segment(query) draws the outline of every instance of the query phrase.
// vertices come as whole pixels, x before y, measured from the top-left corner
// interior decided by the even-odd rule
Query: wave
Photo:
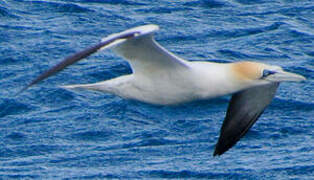
[[[300,176],[304,175],[304,176],[314,174],[314,166],[312,165],[297,165],[296,163],[296,165],[288,167],[282,167],[269,169],[269,171],[274,173],[279,172],[284,172],[290,176],[291,178],[292,174],[294,176],[303,179]],[[299,176],[297,176],[298,174]]]
[[[79,5],[67,2],[67,3],[48,2],[46,1],[28,1],[28,3],[30,3],[36,7],[42,9],[43,9],[46,11],[48,10],[57,12],[61,12],[78,13],[82,13],[90,12],[94,11],[86,7],[83,7]]]
[[[193,1],[184,3],[183,5],[188,6],[195,7],[212,8],[218,8],[225,7],[229,5],[227,2],[219,0],[196,0],[198,1]]]
[[[6,8],[2,7],[0,7],[0,16],[9,16],[10,14]]]
[[[209,37],[213,37],[216,39],[226,39],[243,37],[248,36],[255,35],[263,33],[267,33],[278,29],[285,23],[281,22],[276,22],[266,26],[253,27],[249,28],[241,28],[228,30],[222,29],[224,30],[214,30],[207,32],[195,34],[193,36],[189,35],[190,36],[182,35],[175,35],[172,37],[167,38],[167,40],[171,40],[175,41],[179,40],[182,41],[191,41],[203,39],[208,39]]]
[[[90,3],[105,4],[120,5],[118,4],[127,5],[145,5],[145,3],[143,2],[139,2],[135,0],[75,0],[75,2],[84,3]]]
[[[85,131],[87,132],[82,132],[73,134],[71,135],[71,139],[76,139],[80,141],[104,141],[109,140],[107,139],[111,137],[115,134],[113,132],[107,131]]]
[[[13,178],[14,179],[38,179],[41,177],[38,175],[16,175],[12,174],[14,175],[10,175],[2,174],[4,175],[0,175],[0,178],[9,179]],[[18,168],[17,171],[20,171]],[[7,170],[4,171],[8,172]]]
[[[235,38],[245,36],[255,35],[258,34],[273,31],[278,29],[285,23],[281,22],[276,22],[267,26],[255,27],[250,28],[238,29],[219,31],[213,32],[210,34],[211,36],[229,38]]]
[[[17,100],[13,99],[6,98],[4,99],[0,99],[0,118],[10,115],[13,115],[25,113],[29,111],[33,110],[33,107],[27,104],[22,103]]]
[[[43,155],[50,154],[53,152],[58,152],[68,148],[68,147],[57,145],[48,145],[42,144],[38,145],[32,144],[34,145],[24,145],[23,148],[18,148],[18,146],[14,147],[15,146],[9,147],[11,148],[2,147],[0,151],[0,157],[6,157],[4,158],[13,157],[17,158],[20,157],[38,156]],[[5,164],[12,166],[22,166],[36,164],[36,162],[28,161],[10,161]]]
[[[4,7],[1,7],[0,5],[0,19],[1,17],[8,18],[18,18],[20,17],[12,13],[12,11]]]
[[[302,110],[304,112],[308,112],[313,111],[314,107],[314,105],[313,103],[309,103],[295,100],[287,100],[276,97],[274,101],[270,104],[271,108],[278,109],[286,110],[287,111],[298,110]]]
[[[169,14],[174,12],[183,11],[192,10],[191,8],[181,7],[153,7],[151,8],[144,8],[136,10],[137,12],[144,13],[152,13],[161,14],[165,14],[169,13]]]
[[[10,133],[10,134],[6,136],[6,138],[14,140],[21,140],[26,138],[26,134],[18,132],[14,132]]]
[[[249,0],[236,0],[236,2],[240,3],[238,4],[249,5],[253,5],[266,3],[266,1],[264,0],[253,0],[255,1]]]
[[[238,173],[234,172],[232,173],[228,172],[224,173],[220,173],[202,172],[192,171],[188,170],[176,171],[156,170],[152,170],[150,171],[142,171],[136,172],[140,175],[144,177],[155,178],[169,178],[169,179],[173,178],[177,179],[178,178],[189,178],[187,179],[194,178],[198,178],[215,179],[220,178],[225,179],[234,178],[238,179],[238,178],[242,179],[243,178],[248,178],[248,175],[245,173]]]

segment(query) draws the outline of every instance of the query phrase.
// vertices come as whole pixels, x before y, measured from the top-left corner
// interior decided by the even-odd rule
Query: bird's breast
[[[232,72],[230,70],[230,65],[228,64],[215,63],[203,62],[192,62],[192,71],[190,74],[190,78],[193,85],[194,91],[200,99],[208,99],[225,95],[233,93],[238,91],[246,87],[246,84],[238,83]]]

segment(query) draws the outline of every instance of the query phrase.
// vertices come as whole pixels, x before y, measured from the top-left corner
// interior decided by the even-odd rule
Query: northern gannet
[[[279,83],[285,81],[301,81],[306,79],[303,76],[285,71],[280,67],[261,63],[248,61],[231,63],[222,63],[191,61],[187,61],[178,57],[165,49],[154,40],[153,35],[160,28],[156,25],[151,24],[137,27],[115,34],[110,35],[97,44],[93,46],[68,57],[58,64],[42,74],[35,79],[28,85],[22,89],[22,91],[50,76],[62,70],[66,67],[102,49],[112,48],[118,54],[127,59],[130,64],[132,70],[132,74],[124,75],[113,79],[91,84],[82,84],[62,86],[69,89],[80,88],[105,92],[114,94],[127,99],[132,99],[152,104],[164,105],[168,105],[184,103],[196,100],[205,100],[230,94],[232,95],[223,124],[221,128],[220,135],[213,155],[221,155],[238,142],[256,121],[270,103],[274,96]]]

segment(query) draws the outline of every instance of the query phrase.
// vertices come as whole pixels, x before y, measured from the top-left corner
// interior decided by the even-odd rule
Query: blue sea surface
[[[161,178],[174,179],[314,179],[314,0],[175,0],[171,1],[109,0],[0,0],[0,179],[16,178],[21,179],[145,179]],[[156,106],[134,101],[126,100],[110,94],[88,91],[69,91],[58,87],[62,85],[99,82],[132,72],[128,63],[109,50],[100,52],[72,66],[17,96],[13,96],[39,74],[61,61],[65,57],[96,43],[111,33],[115,33],[143,24],[158,24],[161,29],[156,34],[156,40],[162,45],[184,59],[223,62],[236,62],[244,60],[251,60],[281,66],[285,69],[305,76],[307,80],[300,83],[282,83],[273,101],[250,131],[231,149],[220,157],[213,157],[213,152],[226,111],[230,96],[204,101],[175,106]]]

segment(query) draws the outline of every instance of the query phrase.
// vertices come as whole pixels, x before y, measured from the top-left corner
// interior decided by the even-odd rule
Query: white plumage
[[[132,74],[121,76],[113,79],[92,84],[82,84],[63,86],[65,88],[81,88],[101,91],[114,94],[129,99],[133,99],[153,104],[167,105],[183,103],[196,100],[208,99],[229,94],[233,94],[221,131],[220,137],[215,150],[214,155],[220,155],[233,146],[248,130],[255,122],[269,103],[270,103],[280,82],[285,81],[301,81],[306,79],[303,76],[283,71],[281,67],[254,62],[221,63],[193,61],[195,62],[183,60],[160,46],[153,38],[153,33],[160,28],[155,25],[146,25],[127,30],[117,34],[113,34],[103,39],[101,43],[84,50],[66,58],[60,63],[41,75],[27,86],[23,90],[54,74],[68,66],[92,54],[101,49],[111,48],[118,54],[127,59],[131,66],[132,70]]]

